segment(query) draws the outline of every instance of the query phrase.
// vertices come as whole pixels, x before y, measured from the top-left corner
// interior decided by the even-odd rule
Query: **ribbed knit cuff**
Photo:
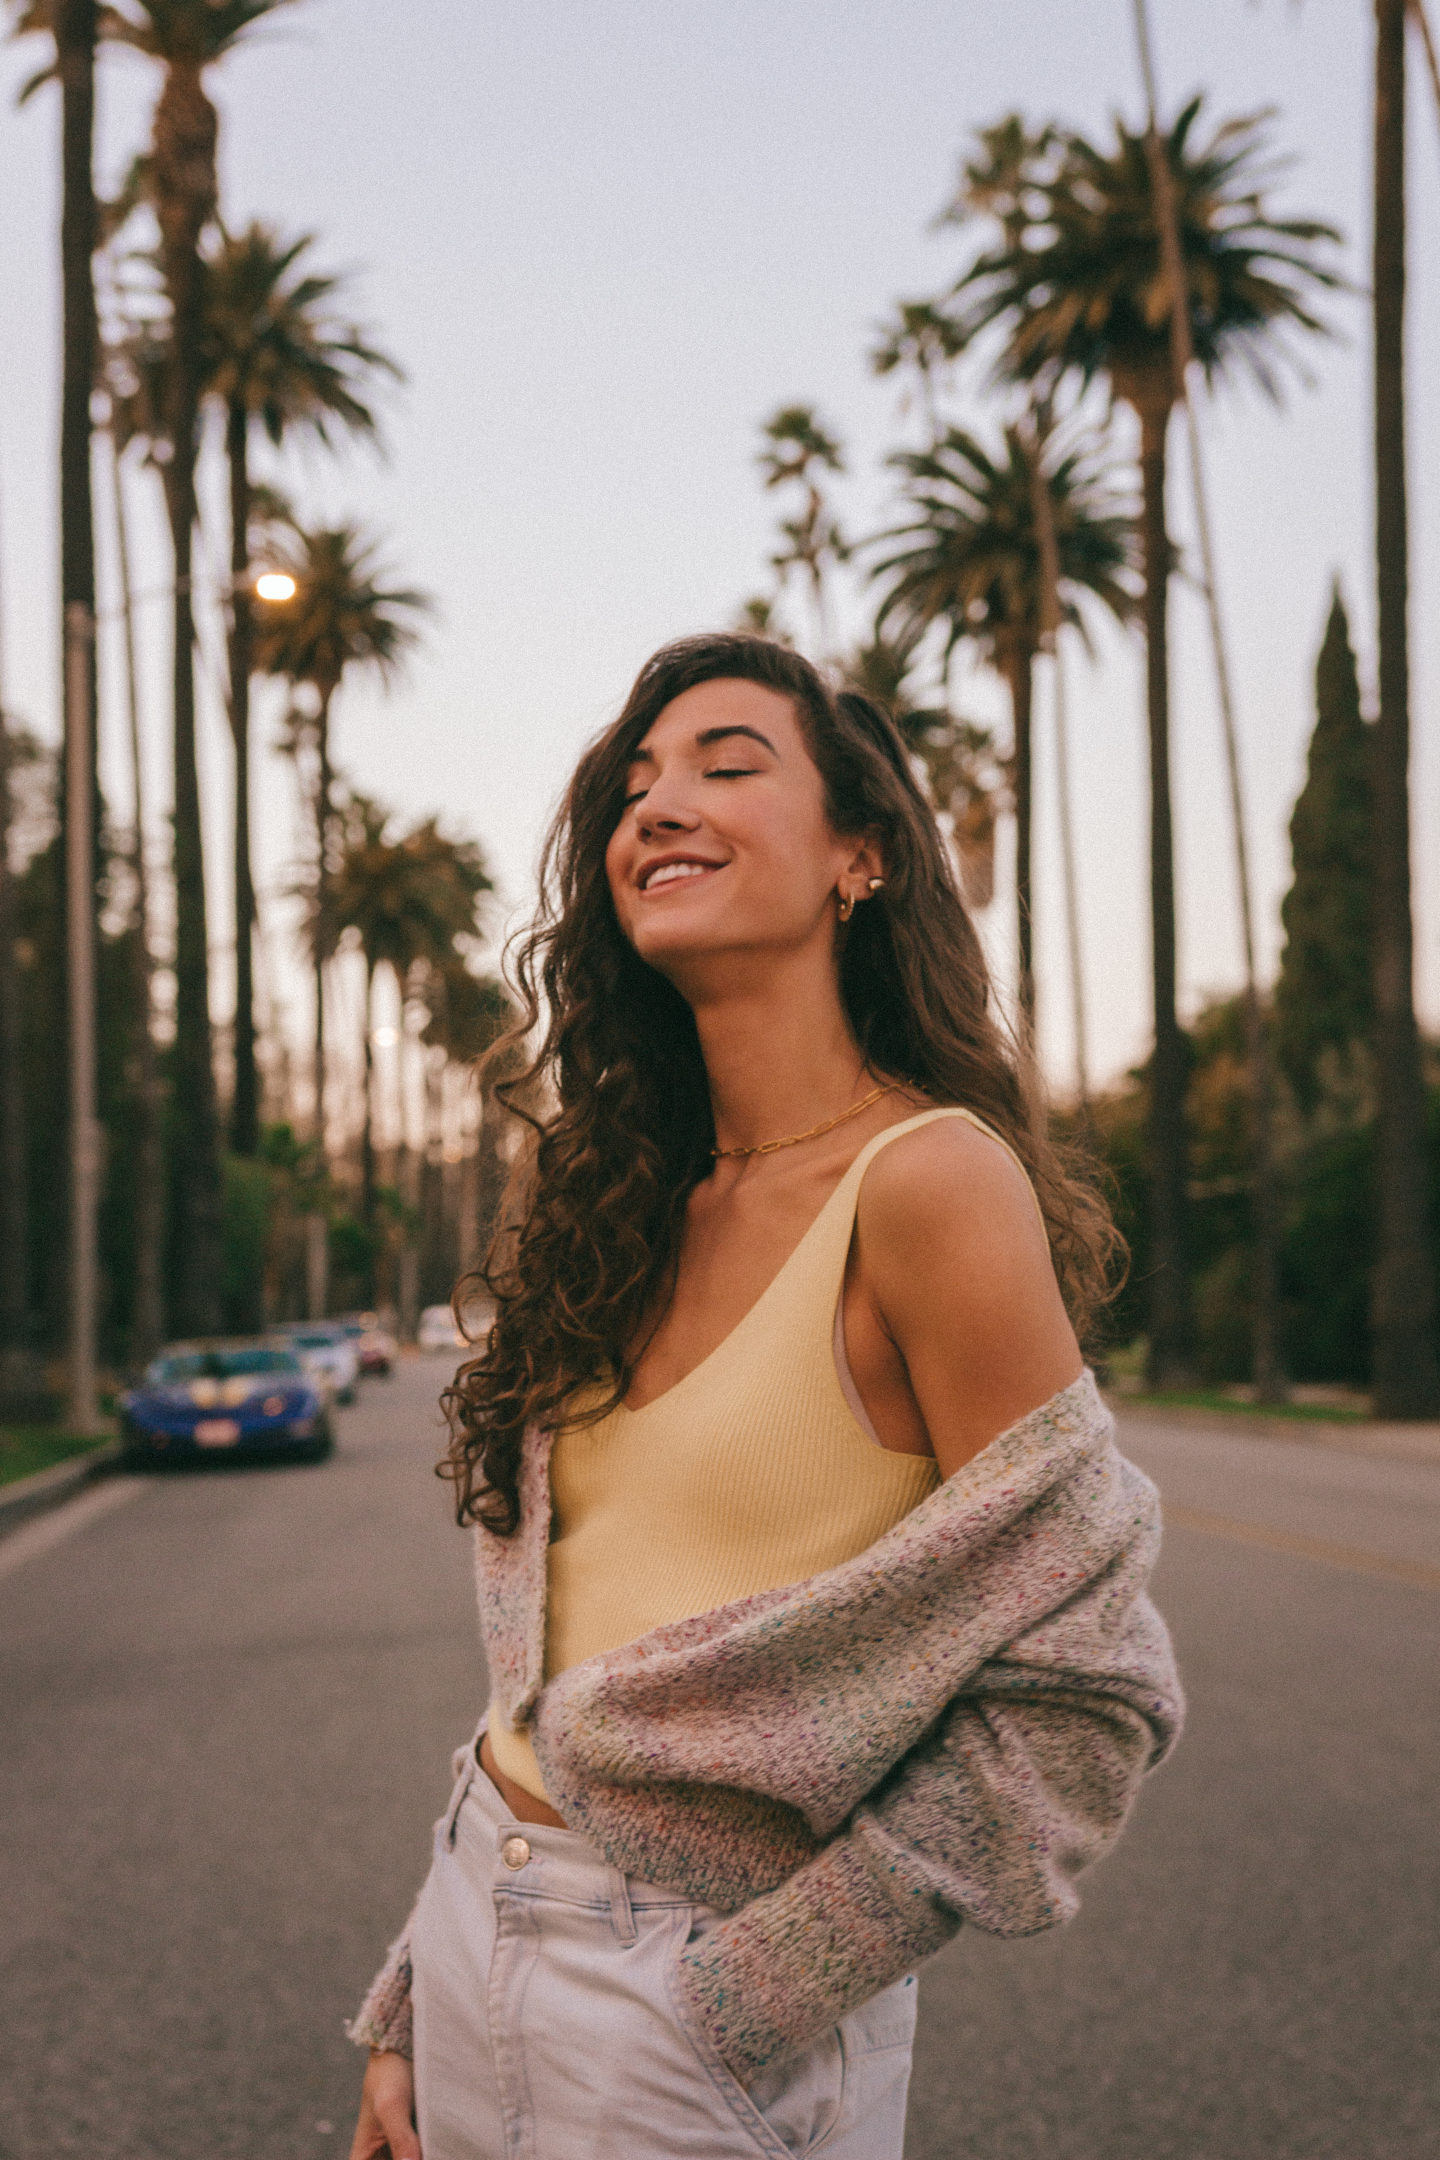
[[[940,1948],[960,1925],[916,1885],[904,1882],[879,1853],[868,1851],[853,1831],[836,1839],[780,1886],[718,1923],[682,1953],[678,1976],[682,2011],[698,2026],[732,2072],[746,2082],[767,2065],[796,2051]]]
[[[407,1937],[395,1944],[367,1994],[356,2017],[344,2028],[354,2044],[397,2053],[409,2059],[413,2058],[413,2019],[412,1970]]]

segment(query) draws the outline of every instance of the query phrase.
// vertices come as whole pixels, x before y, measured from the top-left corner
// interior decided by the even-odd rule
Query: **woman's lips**
[[[690,861],[659,865],[647,874],[639,889],[643,898],[657,893],[673,890],[693,883],[722,869],[725,865]]]

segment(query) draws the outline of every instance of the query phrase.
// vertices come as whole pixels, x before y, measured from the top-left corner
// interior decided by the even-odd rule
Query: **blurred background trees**
[[[1169,421],[1186,392],[1177,323],[1208,389],[1246,374],[1275,397],[1323,332],[1340,236],[1317,219],[1281,215],[1271,115],[1210,116],[1195,95],[1166,123],[1095,138],[1013,111],[974,136],[938,222],[958,246],[935,293],[897,300],[868,343],[869,368],[899,391],[896,430],[878,464],[884,498],[851,515],[852,461],[839,429],[801,398],[778,404],[759,431],[758,474],[776,514],[766,584],[739,611],[743,626],[805,646],[835,676],[893,711],[979,912],[1005,894],[1006,995],[1022,1038],[1063,986],[1038,975],[1032,861],[1038,775],[1072,861],[1063,731],[1065,671],[1120,630],[1143,640],[1154,1039],[1144,1063],[1095,1092],[1087,1082],[1079,885],[1062,887],[1077,1045],[1076,1088],[1056,1122],[1101,1148],[1135,1258],[1111,1346],[1161,1387],[1257,1378],[1272,1241],[1283,1367],[1298,1383],[1366,1385],[1397,1415],[1436,1410],[1436,1065],[1411,1000],[1403,307],[1405,22],[1414,0],[1376,0],[1374,309],[1378,666],[1358,663],[1337,592],[1316,662],[1314,738],[1293,818],[1282,958],[1260,1014],[1278,1069],[1270,1149],[1279,1199],[1273,1238],[1257,1215],[1255,1006],[1220,996],[1189,1015],[1177,1007],[1168,603],[1174,578],[1196,576],[1169,497]],[[349,682],[394,683],[432,618],[427,596],[388,565],[385,537],[304,501],[297,450],[380,446],[386,396],[401,374],[308,234],[224,220],[211,85],[233,51],[294,0],[6,0],[11,29],[34,44],[36,93],[59,92],[61,176],[60,595],[88,640],[95,616],[96,515],[120,604],[101,609],[95,722],[125,739],[134,813],[124,825],[94,796],[103,1339],[112,1362],[145,1354],[164,1330],[257,1325],[266,1315],[383,1298],[404,1312],[441,1298],[477,1255],[507,1163],[505,1120],[473,1090],[471,1068],[512,1017],[486,941],[491,880],[480,841],[433,817],[403,822],[348,780],[335,742]],[[68,1292],[63,1182],[69,1157],[63,766],[0,705],[0,1393],[61,1343]],[[226,720],[234,763],[234,1004],[215,1013],[196,752],[207,692]],[[162,708],[138,663],[128,533],[150,494],[170,533],[170,680]],[[95,200],[94,85],[120,44],[147,60],[154,96],[116,200]],[[305,837],[273,892],[253,890],[251,771],[276,754],[291,761]],[[167,829],[147,813],[144,748],[165,734],[174,815]],[[265,954],[312,1040],[293,1056],[284,997],[265,992]],[[986,670],[1004,689],[993,726],[967,703]]]
[[[103,449],[120,605],[101,614],[98,635],[119,664],[90,672],[99,725],[125,736],[135,815],[121,828],[95,795],[99,1115],[104,1139],[99,1227],[101,1355],[112,1368],[146,1358],[165,1334],[250,1329],[321,1303],[399,1302],[405,1274],[441,1298],[482,1245],[479,1105],[469,1064],[509,1023],[511,1006],[486,963],[480,904],[493,888],[479,843],[425,820],[407,830],[336,775],[331,744],[335,701],[347,679],[368,672],[391,683],[417,640],[428,599],[383,570],[383,541],[342,520],[309,522],[280,489],[297,448],[380,441],[378,395],[401,371],[357,320],[343,279],[318,267],[314,240],[257,219],[237,231],[223,223],[209,77],[250,33],[294,0],[8,0],[11,31],[34,42],[37,66],[24,94],[59,85],[63,189],[62,599],[95,628],[94,449]],[[69,1156],[62,765],[4,707],[0,670],[0,1416],[37,1407],[53,1387],[68,1302],[64,1175]],[[201,682],[222,694],[234,760],[235,995],[229,1027],[215,1026],[197,758]],[[252,701],[281,686],[286,714],[267,750],[289,758],[300,782],[312,853],[269,898],[255,894],[251,864]],[[130,566],[131,512],[146,488],[162,501],[171,544],[169,711],[146,710]],[[156,95],[147,132],[113,203],[95,199],[94,75],[118,44],[154,64]],[[314,979],[314,1061],[297,1077],[271,1001],[257,1005],[254,943],[264,912],[298,943]],[[163,848],[146,818],[145,743],[166,722],[173,810]],[[325,999],[332,974],[357,1039],[326,1044]],[[225,503],[224,530],[205,534],[205,504]],[[484,1145],[499,1160],[504,1119],[495,1112]]]
[[[1018,1033],[1033,1034],[1036,999],[1032,846],[1036,670],[1049,658],[1062,854],[1072,861],[1063,730],[1064,662],[1096,607],[1144,637],[1154,1041],[1143,1065],[1088,1100],[1076,880],[1065,879],[1080,1087],[1058,1123],[1101,1149],[1133,1259],[1111,1319],[1114,1353],[1160,1390],[1219,1384],[1370,1384],[1393,1415],[1435,1414],[1436,1310],[1429,1286],[1440,1247],[1440,1073],[1413,1025],[1406,792],[1409,754],[1404,648],[1403,267],[1403,0],[1377,0],[1375,304],[1380,655],[1377,717],[1366,720],[1345,611],[1336,593],[1316,669],[1316,727],[1291,829],[1294,879],[1281,911],[1286,942],[1273,992],[1212,1001],[1186,1021],[1177,1005],[1168,594],[1183,561],[1167,509],[1168,432],[1190,358],[1210,389],[1244,373],[1274,400],[1325,327],[1323,300],[1341,286],[1338,232],[1318,219],[1278,214],[1272,199],[1283,168],[1268,111],[1207,121],[1198,94],[1152,134],[1117,121],[1108,142],[1014,112],[976,135],[939,222],[970,241],[956,276],[936,295],[897,302],[869,349],[873,372],[901,383],[900,417],[922,439],[891,454],[896,514],[877,532],[843,531],[829,476],[844,473],[844,444],[806,405],[784,407],[763,429],[762,467],[808,486],[802,517],[782,521],[774,590],[747,601],[742,623],[796,640],[895,713],[953,843],[972,907],[991,902],[996,829],[1009,829],[1015,910],[1013,1012]],[[1005,681],[1009,724],[1001,738],[956,707],[952,659],[970,651]],[[786,574],[805,562],[807,608],[787,605]],[[999,408],[996,434],[978,431],[970,415],[984,402]],[[865,563],[868,586],[844,577],[850,560]]]

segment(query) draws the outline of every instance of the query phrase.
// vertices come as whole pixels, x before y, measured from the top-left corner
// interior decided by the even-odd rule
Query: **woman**
[[[424,1892],[351,2032],[371,2049],[352,2160],[663,2160],[825,2150],[828,2160],[899,2160],[914,2018],[913,1966],[968,1921],[999,1933],[1026,1933],[1069,1916],[1073,1875],[1116,1837],[1139,1780],[1176,1734],[1180,1704],[1163,1629],[1143,1593],[1156,1542],[1154,1491],[1119,1455],[1075,1336],[1101,1296],[1112,1237],[1101,1209],[1050,1152],[1017,1060],[993,1019],[982,953],[896,730],[863,698],[836,696],[797,654],[751,637],[713,636],[672,645],[647,663],[619,719],[583,757],[547,849],[542,913],[520,954],[528,1023],[545,1034],[516,1106],[551,1086],[513,1221],[488,1264],[496,1324],[448,1396],[460,1520],[472,1521],[492,1706],[458,1773]]]

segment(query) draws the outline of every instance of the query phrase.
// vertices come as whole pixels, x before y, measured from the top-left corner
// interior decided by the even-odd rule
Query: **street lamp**
[[[282,571],[262,571],[254,578],[254,593],[259,600],[272,604],[283,604],[295,599],[298,589],[297,581],[290,573]]]

